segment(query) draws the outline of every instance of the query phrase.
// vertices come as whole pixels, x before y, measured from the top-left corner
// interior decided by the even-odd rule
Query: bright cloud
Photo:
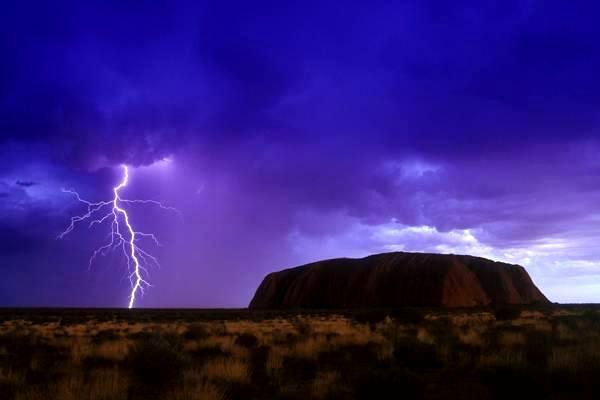
[[[306,262],[318,259],[341,257],[362,257],[372,253],[399,251],[443,253],[450,254],[467,254],[525,266],[534,280],[552,301],[567,302],[593,302],[600,288],[600,251],[595,252],[595,245],[580,238],[545,238],[533,240],[518,246],[504,247],[496,247],[481,240],[488,235],[482,228],[472,229],[455,229],[443,232],[432,226],[425,225],[415,226],[404,225],[393,221],[387,223],[372,225],[365,224],[347,217],[338,217],[346,222],[346,228],[324,237],[316,235],[304,234],[298,230],[291,233],[288,238],[295,254]],[[589,251],[584,259],[577,258],[583,247]]]

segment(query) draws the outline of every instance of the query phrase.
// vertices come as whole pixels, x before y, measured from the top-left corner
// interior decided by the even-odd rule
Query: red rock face
[[[360,259],[336,259],[321,261],[269,274],[263,280],[249,306],[253,309],[303,308],[308,309],[389,308],[410,306],[439,307],[463,307],[493,305],[543,304],[550,302],[534,284],[523,267],[470,256],[396,252],[374,255]]]

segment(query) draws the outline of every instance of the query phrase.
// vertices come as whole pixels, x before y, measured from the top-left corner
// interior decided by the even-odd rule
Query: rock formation
[[[321,261],[269,274],[263,280],[250,304],[250,309],[274,309],[289,308],[324,309],[419,307],[459,307],[546,304],[548,300],[535,285],[523,267],[471,256],[396,252],[373,255],[359,259],[341,258]]]

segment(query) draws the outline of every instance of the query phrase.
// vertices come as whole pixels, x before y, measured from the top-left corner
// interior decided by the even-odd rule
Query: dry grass
[[[191,386],[184,385],[173,390],[166,396],[165,400],[223,400],[226,398],[224,394],[216,385],[209,383],[203,383]]]
[[[582,349],[578,348],[566,347],[568,348],[559,348],[553,349],[552,354],[550,361],[550,369],[560,369],[577,370],[581,364],[582,360],[586,353]]]
[[[287,351],[285,351],[280,347],[273,347],[270,352],[268,358],[266,362],[266,368],[268,375],[272,378],[276,378],[280,373],[283,366],[283,359],[286,354],[287,356]]]
[[[320,353],[327,350],[331,348],[329,341],[323,336],[317,336],[315,337],[311,337],[293,344],[293,346],[286,352],[288,356],[291,356],[302,359],[313,360],[317,358]]]
[[[456,334],[459,340],[463,343],[468,345],[480,347],[484,345],[484,341],[480,330],[473,328],[468,328],[466,329],[459,329]]]
[[[206,377],[199,371],[194,369],[192,370],[187,370],[184,374],[183,382],[182,382],[175,388],[167,393],[164,400],[223,400],[226,398],[222,390],[215,384],[206,381]]]
[[[138,385],[146,385],[152,391],[153,382],[143,381],[135,369],[145,367],[144,358],[131,365],[131,354],[138,345],[155,337],[167,338],[162,352],[177,352],[177,372],[162,390],[160,398],[170,400],[219,400],[228,398],[230,385],[250,387],[256,383],[257,398],[270,398],[276,393],[288,395],[301,390],[308,399],[336,398],[340,392],[352,394],[353,385],[365,384],[363,376],[375,375],[373,385],[384,387],[398,381],[404,386],[435,377],[443,378],[445,372],[457,367],[495,370],[499,368],[529,369],[530,373],[542,374],[552,371],[576,371],[582,375],[590,365],[600,365],[600,328],[594,314],[559,310],[554,314],[526,310],[513,320],[497,320],[492,312],[462,312],[426,315],[421,323],[398,321],[389,316],[370,322],[334,315],[274,317],[262,320],[239,319],[235,320],[175,321],[130,322],[116,319],[71,322],[49,321],[36,323],[18,318],[0,322],[0,400],[21,400],[133,400],[131,389]],[[150,376],[161,375],[162,362],[152,365],[159,371],[140,371]],[[378,368],[389,368],[395,375],[379,375]],[[417,380],[414,375],[434,370],[436,374],[424,373]],[[14,394],[3,396],[2,390],[12,390]],[[365,363],[378,363],[379,367]]]
[[[461,326],[468,325],[470,326],[477,325],[479,326],[484,325],[495,320],[494,314],[487,312],[481,313],[466,314],[451,315],[450,319],[453,325],[460,327]],[[433,320],[441,318],[439,316],[435,316],[438,317]]]
[[[91,355],[105,360],[118,361],[122,361],[126,356],[128,352],[130,344],[130,341],[126,339],[119,339],[102,343],[92,349]]]
[[[232,382],[245,383],[249,382],[248,367],[246,363],[238,359],[232,358],[219,357],[206,363],[201,372],[202,375],[211,380],[220,380],[228,382]]]
[[[501,366],[520,366],[525,364],[522,352],[518,351],[503,350],[495,353],[487,353],[481,356],[480,361],[480,365],[485,366],[490,366],[494,367]]]
[[[110,371],[95,372],[87,383],[80,373],[74,372],[65,378],[55,383],[39,386],[26,386],[24,390],[17,394],[15,400],[46,400],[50,399],[65,400],[123,400],[127,398],[127,382],[123,375],[117,370]]]
[[[419,341],[428,344],[434,344],[436,339],[426,328],[419,328],[417,332],[417,336],[416,336]]]
[[[18,372],[10,368],[0,368],[0,384],[11,385],[22,385],[25,380],[24,374],[22,372]]]
[[[498,338],[500,345],[506,348],[512,348],[525,345],[527,343],[527,339],[524,333],[520,332],[515,332],[509,331],[507,332],[503,332],[499,333]]]
[[[325,398],[329,394],[335,391],[335,385],[338,384],[340,377],[339,373],[335,371],[325,371],[317,374],[315,379],[311,386],[311,391],[314,398],[319,399]]]

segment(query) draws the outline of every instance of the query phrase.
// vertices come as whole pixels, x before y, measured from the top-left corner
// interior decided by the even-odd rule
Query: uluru
[[[373,255],[359,259],[343,258],[324,260],[268,274],[261,283],[249,305],[249,309],[343,309],[366,308],[422,307],[462,307],[545,304],[550,302],[535,285],[523,266],[493,261],[484,258],[465,255],[394,252]]]

